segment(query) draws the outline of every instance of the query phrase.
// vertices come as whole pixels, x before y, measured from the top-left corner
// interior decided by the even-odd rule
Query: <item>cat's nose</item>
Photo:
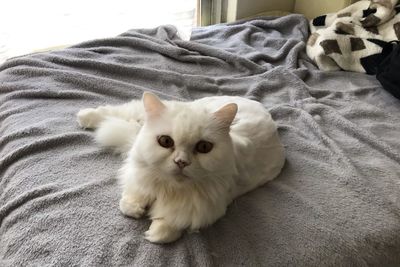
[[[191,163],[191,162],[180,159],[176,160],[174,160],[174,163],[177,164],[180,169],[184,169],[183,168],[190,165]]]

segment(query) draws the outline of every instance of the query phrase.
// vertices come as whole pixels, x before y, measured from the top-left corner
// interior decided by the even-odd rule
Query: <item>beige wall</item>
[[[272,12],[270,11],[279,11],[295,13],[300,13],[311,19],[319,15],[337,11],[357,1],[355,0],[222,0],[223,6],[227,10],[226,19],[229,22],[244,18],[253,16],[257,14],[267,14]]]
[[[294,11],[292,12],[297,13],[304,14],[307,18],[311,18],[310,19],[323,14],[335,12],[355,2],[354,0],[296,0],[295,2]]]
[[[248,17],[252,15],[266,11],[277,11],[275,10],[291,12],[293,10],[295,2],[294,0],[237,0],[237,19]]]

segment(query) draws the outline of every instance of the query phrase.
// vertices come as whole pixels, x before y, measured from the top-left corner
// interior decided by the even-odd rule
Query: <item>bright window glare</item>
[[[182,38],[189,38],[191,29],[195,22],[196,0],[1,0],[0,5],[1,12],[0,19],[0,63],[7,58],[53,47],[69,45],[92,39],[111,37],[133,28],[150,28],[165,24],[172,24],[178,27]]]

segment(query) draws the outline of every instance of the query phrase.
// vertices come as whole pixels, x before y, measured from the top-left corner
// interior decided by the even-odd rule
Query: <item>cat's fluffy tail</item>
[[[142,126],[137,122],[133,120],[132,121],[128,121],[118,118],[113,117],[109,117],[104,120],[99,126],[96,130],[96,141],[103,146],[114,148],[117,153],[127,153],[132,146],[136,136]]]

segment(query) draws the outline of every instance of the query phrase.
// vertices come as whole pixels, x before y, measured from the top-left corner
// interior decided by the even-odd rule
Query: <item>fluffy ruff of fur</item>
[[[134,101],[118,106],[106,106],[84,109],[78,113],[78,121],[82,128],[96,129],[96,140],[103,146],[112,147],[126,157],[119,174],[122,191],[120,209],[123,214],[135,218],[140,218],[147,213],[152,221],[150,228],[144,235],[147,240],[157,243],[166,243],[174,241],[179,238],[185,228],[194,231],[211,224],[224,215],[227,207],[233,199],[260,186],[276,177],[280,172],[285,160],[283,147],[279,139],[275,124],[270,115],[260,103],[239,97],[209,97],[190,102],[160,101],[154,94],[144,93],[143,102]],[[167,147],[162,147],[159,141],[160,136],[169,136],[174,141]],[[212,144],[212,149],[207,152],[198,149],[199,142],[205,141]]]
[[[355,3],[336,13],[332,13],[320,16],[311,20],[310,25],[311,34],[308,40],[306,50],[308,55],[317,65],[322,70],[327,71],[344,70],[371,74],[375,74],[374,70],[380,61],[380,56],[386,48],[390,46],[389,42],[395,41],[400,39],[400,5],[397,5],[398,0],[363,0]]]

